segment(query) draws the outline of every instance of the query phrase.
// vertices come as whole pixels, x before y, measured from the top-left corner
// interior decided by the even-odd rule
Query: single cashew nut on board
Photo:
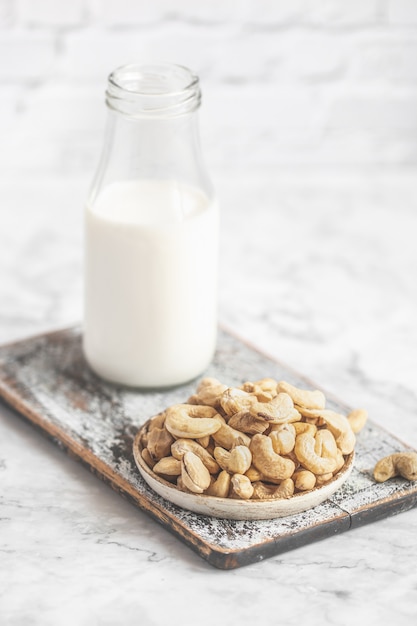
[[[414,481],[417,480],[417,452],[411,451],[409,452],[405,452],[395,453],[385,457],[376,463],[373,473],[374,477],[377,482],[384,482],[393,477],[400,476],[410,481]]]
[[[368,412],[364,409],[354,409],[348,414],[347,418],[350,425],[354,433],[358,433],[362,430],[366,423],[368,418]]]
[[[171,407],[166,411],[165,428],[174,436],[180,438],[188,438],[197,439],[215,433],[221,426],[221,420],[216,418],[218,415],[217,411],[211,407],[200,405],[179,404]]]
[[[252,460],[253,464],[261,473],[266,478],[270,477],[274,479],[281,480],[291,477],[295,469],[295,464],[291,459],[285,458],[275,453],[271,438],[265,435],[257,434],[252,437],[250,445],[250,450],[252,454]]]

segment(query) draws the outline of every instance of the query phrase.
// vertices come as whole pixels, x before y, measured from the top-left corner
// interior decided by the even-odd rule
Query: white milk
[[[105,187],[93,204],[86,209],[85,306],[84,325],[84,353],[91,367],[101,376],[112,381],[132,386],[153,387],[178,384],[187,381],[200,374],[210,362],[215,348],[217,324],[218,209],[198,190],[172,181],[119,181]]]

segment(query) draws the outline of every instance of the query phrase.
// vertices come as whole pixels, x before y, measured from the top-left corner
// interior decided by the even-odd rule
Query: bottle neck
[[[198,77],[185,67],[167,64],[141,66],[131,65],[120,67],[110,74],[106,94],[106,105],[112,110],[129,118],[138,119],[170,119],[189,114],[200,106],[201,94]]]
[[[118,69],[110,75],[106,97],[106,102],[109,109],[108,121],[102,158],[93,186],[91,197],[92,201],[102,187],[115,181],[152,179],[178,181],[187,185],[199,188],[208,196],[212,195],[211,185],[202,161],[199,137],[197,112],[201,99],[198,79],[184,67],[164,65],[140,67],[130,66]]]

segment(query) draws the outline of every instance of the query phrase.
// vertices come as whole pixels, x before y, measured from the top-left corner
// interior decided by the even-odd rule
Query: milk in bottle
[[[147,388],[163,387],[183,383],[202,373],[214,355],[217,330],[218,208],[201,159],[195,116],[200,100],[199,80],[185,68],[167,65],[153,66],[125,66],[110,75],[107,96],[110,117],[102,160],[85,210],[85,301],[83,347],[85,356],[92,369],[105,379],[126,385]]]

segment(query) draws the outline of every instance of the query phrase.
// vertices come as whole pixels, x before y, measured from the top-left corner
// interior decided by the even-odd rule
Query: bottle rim
[[[170,63],[156,63],[154,64],[131,64],[118,67],[109,75],[106,96],[106,103],[109,108],[129,117],[173,117],[190,113],[199,107],[201,100],[201,94],[198,77],[191,70],[184,66]]]

